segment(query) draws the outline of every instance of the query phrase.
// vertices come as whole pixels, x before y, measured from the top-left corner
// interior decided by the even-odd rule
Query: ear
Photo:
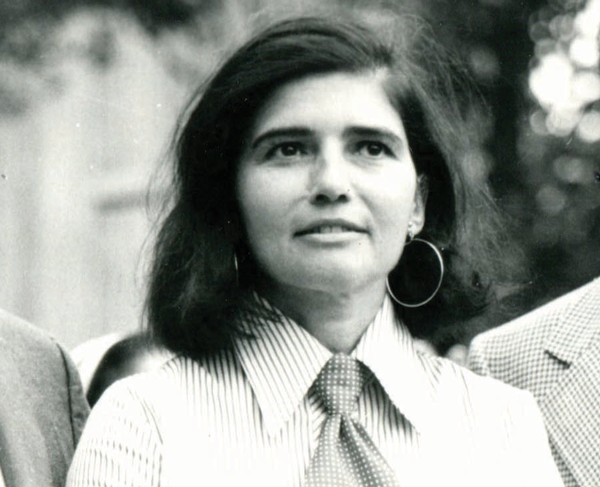
[[[412,224],[416,236],[423,228],[425,223],[425,211],[428,192],[428,184],[427,177],[422,174],[417,177],[417,185],[410,221]]]

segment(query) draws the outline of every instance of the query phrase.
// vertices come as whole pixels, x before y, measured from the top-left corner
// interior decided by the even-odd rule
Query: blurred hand
[[[466,365],[468,351],[468,347],[462,344],[455,344],[449,348],[445,355],[445,357],[462,366]],[[434,347],[430,343],[425,340],[419,339],[414,340],[415,349],[419,352],[435,356],[439,355]]]
[[[455,344],[448,349],[445,356],[449,359],[462,366],[465,366],[467,362],[468,347],[462,344]]]
[[[415,349],[419,352],[435,356],[439,355],[435,349],[428,341],[421,339],[414,339],[414,341]]]

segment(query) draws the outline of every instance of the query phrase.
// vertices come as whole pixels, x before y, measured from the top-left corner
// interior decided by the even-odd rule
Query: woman
[[[149,322],[157,338],[178,356],[157,372],[127,379],[108,390],[93,412],[73,463],[68,485],[178,485],[484,485],[561,485],[536,406],[529,394],[474,375],[449,362],[415,352],[409,330],[422,336],[478,313],[485,304],[491,284],[493,264],[502,251],[494,236],[493,217],[486,191],[468,181],[460,156],[467,147],[452,77],[440,75],[440,52],[426,50],[429,33],[408,22],[389,46],[358,23],[320,19],[298,19],[277,24],[238,50],[221,68],[195,101],[178,139],[174,206],[164,223],[158,239],[148,302]],[[434,257],[430,269],[418,250]],[[413,292],[430,284],[429,297]]]

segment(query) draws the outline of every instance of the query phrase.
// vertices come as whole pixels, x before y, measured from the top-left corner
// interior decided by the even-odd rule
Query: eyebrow
[[[254,149],[259,146],[263,142],[271,138],[286,137],[306,137],[314,134],[313,130],[303,127],[287,127],[285,128],[281,128],[268,130],[255,138],[251,145],[251,148]]]
[[[401,146],[405,144],[404,139],[397,134],[385,128],[381,127],[352,126],[344,131],[345,135],[355,135],[367,137],[384,137],[390,139],[395,143]]]

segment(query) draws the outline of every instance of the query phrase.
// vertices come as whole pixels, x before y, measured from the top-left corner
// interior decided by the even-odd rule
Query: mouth
[[[333,221],[327,221],[325,222],[316,222],[296,232],[296,236],[310,235],[315,234],[332,234],[355,233],[366,233],[365,229],[359,226],[349,222]]]

